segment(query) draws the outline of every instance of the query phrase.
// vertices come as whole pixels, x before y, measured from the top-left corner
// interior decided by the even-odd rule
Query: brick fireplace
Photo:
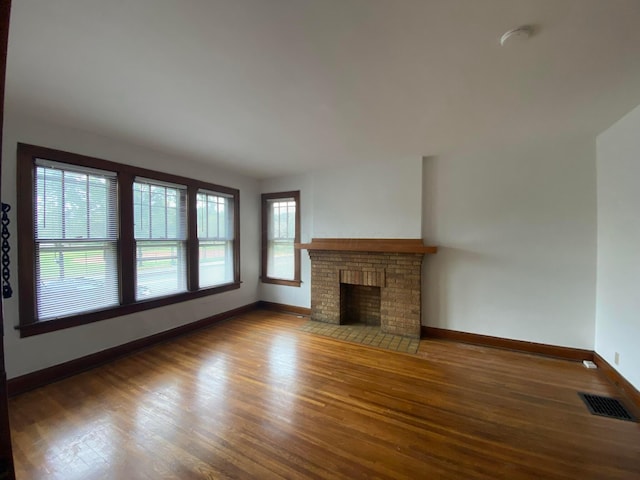
[[[416,338],[420,337],[421,315],[422,262],[425,254],[437,252],[437,247],[423,246],[421,239],[313,239],[311,243],[298,245],[302,248],[307,249],[311,259],[311,320],[337,324],[357,322],[380,326],[382,332]]]

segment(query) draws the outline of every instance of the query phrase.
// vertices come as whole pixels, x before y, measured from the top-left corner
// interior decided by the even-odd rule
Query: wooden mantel
[[[371,252],[433,254],[437,253],[437,246],[425,246],[421,239],[372,239],[350,238],[313,238],[311,243],[296,243],[295,247],[300,249],[313,250],[338,251]]]

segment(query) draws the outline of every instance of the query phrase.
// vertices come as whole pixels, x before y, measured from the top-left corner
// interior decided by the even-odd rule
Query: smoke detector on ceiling
[[[533,32],[533,28],[529,25],[525,25],[508,31],[501,36],[500,40],[500,44],[503,46],[524,42],[531,36]]]

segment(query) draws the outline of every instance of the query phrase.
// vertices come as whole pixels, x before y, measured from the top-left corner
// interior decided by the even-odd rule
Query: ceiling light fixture
[[[501,46],[514,43],[520,43],[527,39],[531,36],[533,32],[533,28],[529,25],[525,25],[508,31],[501,36],[500,41]]]

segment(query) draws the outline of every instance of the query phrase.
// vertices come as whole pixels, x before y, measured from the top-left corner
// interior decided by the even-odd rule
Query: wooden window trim
[[[202,181],[101,159],[18,142],[17,155],[17,180],[18,234],[19,244],[18,255],[19,305],[20,311],[18,328],[22,338],[155,308],[240,288],[240,251],[239,190]],[[51,320],[41,321],[36,320],[35,301],[35,247],[34,204],[33,200],[35,163],[36,157],[69,164],[84,166],[118,173],[119,226],[118,261],[120,297],[120,305],[112,308]],[[135,301],[135,278],[134,273],[135,257],[133,217],[133,180],[138,176],[187,186],[187,229],[188,233],[187,248],[187,287],[189,291],[169,296],[140,301]],[[192,236],[196,231],[195,194],[200,188],[231,195],[234,203],[234,231],[233,252],[234,264],[233,281],[223,285],[198,289],[197,263],[198,241]]]
[[[261,216],[262,220],[261,243],[261,276],[260,278],[263,283],[267,283],[279,285],[301,287],[300,249],[295,246],[294,253],[294,279],[290,280],[274,278],[267,275],[268,247],[268,201],[273,200],[293,198],[296,204],[295,221],[295,237],[294,244],[300,244],[300,191],[289,191],[287,192],[267,193],[261,195]]]

